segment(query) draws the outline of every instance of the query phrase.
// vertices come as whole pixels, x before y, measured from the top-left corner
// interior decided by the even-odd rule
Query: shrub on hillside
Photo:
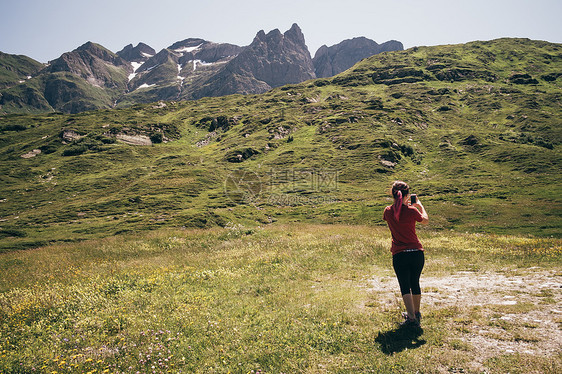
[[[158,143],[162,143],[163,141],[163,134],[161,133],[154,133],[150,135],[150,139],[154,144]]]
[[[67,148],[63,151],[62,156],[70,156],[79,155],[85,153],[88,149],[87,145],[81,144],[79,145],[72,145]]]

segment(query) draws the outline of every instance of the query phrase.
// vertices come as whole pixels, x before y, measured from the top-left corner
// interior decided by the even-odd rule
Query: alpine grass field
[[[560,173],[562,45],[522,39],[501,39],[450,46],[422,47],[370,57],[338,76],[282,87],[261,95],[238,95],[187,102],[164,102],[70,115],[50,113],[0,116],[0,373],[69,372],[333,373],[364,372],[387,373],[557,373],[562,371],[561,189]],[[382,209],[392,201],[386,192],[395,179],[407,180],[430,214],[430,225],[417,231],[426,251],[426,266],[422,275],[422,329],[405,330],[398,327],[402,304],[390,262],[390,235],[382,220]]]
[[[555,373],[561,370],[559,328],[562,316],[552,311],[560,306],[560,244],[559,240],[426,232],[420,233],[429,258],[421,281],[434,278],[447,280],[460,273],[489,277],[476,289],[468,289],[466,283],[456,285],[466,300],[448,300],[462,295],[435,283],[424,291],[422,330],[401,330],[398,326],[402,304],[390,264],[386,229],[366,226],[293,224],[250,229],[236,225],[224,229],[160,230],[140,235],[128,235],[70,244],[59,244],[27,252],[14,252],[3,255],[1,352],[2,372],[196,372],[239,373],[406,372],[468,372]],[[492,288],[495,277],[537,277],[543,279],[535,289],[523,290],[518,286],[494,288],[491,302],[482,304],[485,289]]]

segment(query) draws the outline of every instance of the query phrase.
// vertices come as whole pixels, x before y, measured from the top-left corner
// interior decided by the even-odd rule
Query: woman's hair
[[[403,202],[403,197],[409,194],[410,187],[405,182],[399,181],[395,181],[392,186],[391,190],[394,200],[394,216],[397,222],[399,219],[400,213]]]

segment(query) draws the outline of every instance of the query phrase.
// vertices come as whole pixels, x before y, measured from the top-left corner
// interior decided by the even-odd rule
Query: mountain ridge
[[[87,110],[120,107],[162,100],[188,100],[211,96],[220,96],[236,93],[247,94],[262,93],[274,87],[316,78],[314,64],[305,42],[304,34],[297,24],[293,24],[283,35],[277,28],[266,34],[264,30],[260,30],[250,45],[242,47],[226,43],[216,43],[197,38],[190,38],[176,42],[158,52],[141,41],[134,47],[131,43],[115,53],[96,43],[88,42],[70,52],[66,52],[43,68],[33,72],[30,81],[13,78],[0,89],[0,113],[59,111],[67,113],[76,113]]]

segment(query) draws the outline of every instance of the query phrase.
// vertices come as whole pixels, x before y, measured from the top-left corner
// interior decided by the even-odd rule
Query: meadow
[[[161,229],[134,235],[123,235],[0,254],[0,373],[8,373],[286,373],[561,373],[562,275],[560,265],[562,246],[561,239],[485,234],[478,235],[420,228],[419,235],[426,249],[426,265],[422,278],[422,329],[400,329],[402,304],[390,262],[389,237],[386,227],[362,225],[275,224],[266,226],[245,226],[230,223],[223,228],[199,229]]]
[[[191,101],[160,102],[68,115],[58,113],[0,115],[0,373],[364,373],[562,373],[562,270],[561,266],[562,188],[559,173],[562,164],[561,45],[523,39],[500,39],[449,46],[422,47],[370,57],[338,76],[279,87],[261,95],[235,95]],[[405,330],[398,327],[403,309],[389,254],[390,236],[382,220],[382,209],[392,201],[387,190],[395,179],[406,180],[430,213],[431,225],[418,230],[428,258],[422,278],[422,329]]]

